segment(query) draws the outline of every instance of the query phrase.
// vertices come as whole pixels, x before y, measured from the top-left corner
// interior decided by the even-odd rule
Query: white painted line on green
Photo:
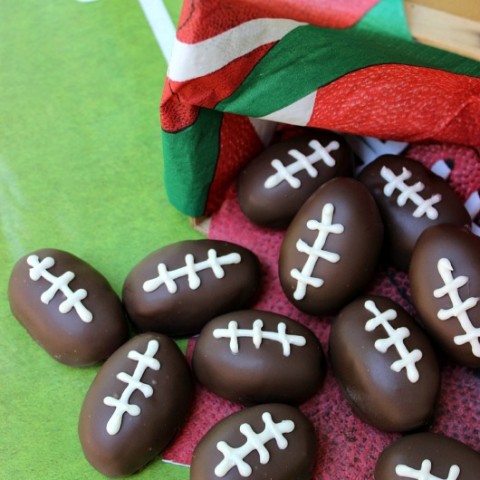
[[[172,50],[176,35],[175,27],[167,10],[162,0],[138,0],[142,8],[156,40],[167,62],[170,60]]]

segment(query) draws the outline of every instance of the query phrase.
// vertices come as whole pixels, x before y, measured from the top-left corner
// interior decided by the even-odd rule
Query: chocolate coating
[[[248,408],[232,415],[215,425],[203,438],[197,446],[193,454],[190,473],[190,480],[210,480],[220,478],[224,480],[242,480],[247,476],[240,474],[239,469],[234,461],[223,469],[224,455],[218,448],[220,442],[225,442],[224,446],[237,449],[243,446],[247,451],[243,454],[237,450],[241,460],[245,461],[244,469],[253,471],[247,477],[253,479],[298,480],[310,480],[315,460],[316,448],[315,436],[313,427],[309,420],[295,407],[281,404],[267,404]],[[273,424],[282,424],[275,427],[278,431],[278,440],[270,433],[263,439],[256,437],[265,450],[262,456],[266,457],[264,462],[260,462],[259,452],[240,429],[245,431],[251,429],[257,434],[270,430],[265,427],[264,414],[270,415]],[[280,449],[279,442],[285,443]]]
[[[317,188],[332,178],[340,176],[353,176],[353,155],[346,141],[340,136],[333,132],[312,129],[306,134],[274,144],[269,147],[245,167],[238,177],[238,202],[245,215],[254,223],[273,228],[284,228],[288,225],[302,205]],[[304,160],[310,164],[308,171],[299,159],[303,155]],[[274,168],[272,162],[276,163],[279,168]]]
[[[204,385],[216,394],[233,401],[246,404],[277,402],[292,404],[301,404],[317,391],[323,381],[326,367],[323,352],[315,335],[306,327],[286,317],[272,313],[253,310],[244,310],[223,315],[212,320],[202,329],[193,354],[192,365],[195,376]]]
[[[384,431],[408,431],[427,424],[432,418],[440,384],[440,372],[436,356],[429,340],[412,318],[399,305],[387,298],[375,296],[365,296],[357,299],[342,310],[332,324],[329,345],[329,354],[334,373],[346,397],[356,414],[364,421]],[[379,316],[382,314],[391,320],[380,322]],[[393,344],[396,335],[399,339]]]
[[[447,354],[458,363],[472,367],[480,367],[480,239],[468,229],[450,225],[440,225],[426,230],[421,236],[415,248],[409,272],[413,302],[422,320],[424,327]]]
[[[425,229],[438,224],[447,223],[461,226],[470,225],[471,219],[461,200],[451,188],[446,181],[429,170],[420,163],[416,161],[405,157],[393,155],[383,155],[367,166],[357,178],[368,187],[377,202],[385,225],[386,249],[391,260],[397,268],[407,271],[415,244],[420,235]],[[401,175],[405,168],[412,176],[398,182],[402,184],[395,188],[388,178]],[[408,199],[403,192],[405,185],[410,187],[420,181],[424,186],[415,193],[411,193]],[[382,177],[382,169],[388,169],[393,173],[391,175],[385,170]],[[433,204],[427,208],[428,202]]]
[[[201,239],[184,241],[169,245],[152,253],[135,266],[126,278],[123,289],[123,301],[132,321],[140,331],[156,331],[170,335],[178,336],[198,333],[206,322],[217,315],[246,306],[254,296],[260,279],[258,259],[252,252],[240,246],[227,242]],[[219,260],[222,256],[222,265],[213,266],[205,264],[211,251]],[[193,267],[197,271],[189,274],[185,266],[188,256],[191,263],[199,264],[203,262],[203,266]],[[159,269],[163,265],[169,272],[167,282],[160,278]],[[149,284],[148,291],[145,290],[145,281]]]
[[[468,446],[452,438],[439,434],[424,432],[403,437],[387,447],[381,454],[377,462],[374,476],[375,480],[401,480],[414,478],[439,479],[478,480],[480,471],[480,455]],[[423,476],[419,476],[419,471],[425,472]]]
[[[104,276],[87,263],[72,254],[57,249],[40,249],[22,257],[15,265],[10,276],[8,295],[12,313],[25,328],[34,340],[59,362],[73,366],[85,366],[94,364],[107,358],[123,343],[128,340],[128,326],[121,302]]]
[[[297,214],[287,230],[281,248],[279,262],[279,270],[280,282],[287,297],[297,308],[311,314],[320,314],[329,313],[342,307],[349,301],[364,290],[374,273],[379,259],[383,236],[383,227],[377,207],[367,188],[355,179],[345,178],[335,178],[320,187],[308,200]],[[303,280],[297,282],[297,278],[306,278],[306,286]],[[319,227],[317,221],[324,225]],[[329,213],[333,212],[330,220]]]
[[[185,358],[173,340],[161,334],[155,333],[146,333],[134,337],[114,353],[104,364],[91,385],[83,404],[79,421],[79,435],[84,454],[93,467],[105,475],[114,477],[130,475],[142,468],[164,450],[179,431],[186,418],[193,394],[191,376]],[[126,402],[117,409],[115,399]],[[134,386],[135,380],[140,381],[142,390]],[[129,376],[134,378],[129,383]]]

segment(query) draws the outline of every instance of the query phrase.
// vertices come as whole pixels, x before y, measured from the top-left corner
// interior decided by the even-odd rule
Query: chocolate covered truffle
[[[480,238],[472,233],[470,229],[449,225],[440,225],[426,230],[419,239],[415,248],[409,272],[413,302],[422,320],[424,327],[448,355],[457,362],[465,366],[480,367]]]
[[[155,251],[136,265],[126,278],[123,289],[123,301],[132,321],[140,331],[155,331],[175,336],[194,334],[198,333],[207,321],[225,312],[245,307],[252,299],[259,283],[259,263],[257,257],[247,249],[229,242],[202,239],[184,241],[172,244]]]
[[[40,249],[21,258],[14,267],[10,277],[8,295],[12,312],[19,322],[23,325],[34,340],[59,362],[73,366],[87,366],[104,360],[128,339],[128,327],[121,302],[105,277],[91,266],[79,258],[67,252],[54,249]]]
[[[377,462],[375,470],[375,480],[402,480],[406,479],[423,480],[478,480],[480,473],[480,454],[461,442],[438,433],[423,432],[403,437],[387,447],[381,454]]]
[[[155,458],[172,440],[184,423],[192,398],[192,384],[190,372],[185,358],[173,340],[158,333],[148,333],[135,336],[114,353],[104,364],[91,385],[82,407],[79,422],[79,435],[84,454],[93,467],[105,475],[115,477],[133,474]]]
[[[212,320],[203,328],[195,346],[192,362],[193,371],[197,379],[210,390],[227,399],[237,402],[247,404],[274,402],[297,404],[304,402],[318,390],[324,377],[326,368],[323,352],[315,335],[306,327],[286,317],[272,313],[254,310],[244,310],[223,315]]]
[[[383,226],[377,206],[367,188],[355,179],[345,178],[335,178],[326,183],[313,194],[299,211],[287,230],[281,248],[279,262],[279,274],[281,285],[287,297],[298,309],[311,314],[322,314],[332,312],[342,307],[365,289],[376,269],[383,240]]]
[[[407,431],[426,425],[432,418],[440,384],[440,375],[439,366],[432,346],[429,340],[416,323],[399,305],[387,298],[376,296],[364,296],[357,299],[342,310],[332,324],[329,345],[329,355],[334,373],[347,399],[355,412],[362,420],[384,431]]]
[[[461,200],[450,187],[446,181],[429,170],[419,162],[405,157],[393,155],[383,155],[367,166],[357,178],[368,187],[378,204],[385,226],[385,237],[386,249],[391,260],[397,268],[407,271],[415,244],[420,235],[425,229],[438,224],[447,223],[461,226],[471,224],[471,219]]]
[[[295,407],[281,404],[266,404],[245,409],[226,418],[214,426],[202,439],[195,449],[192,460],[190,474],[190,480],[211,480],[215,479],[232,480],[257,479],[294,480],[310,480],[315,460],[316,448],[316,441],[313,427],[309,420]]]
[[[324,130],[310,129],[307,133],[272,145],[256,158],[250,162],[238,176],[238,202],[245,215],[253,222],[263,226],[275,228],[285,228],[306,200],[316,189],[327,181],[337,176],[351,176],[353,171],[353,155],[346,141],[338,134]]]

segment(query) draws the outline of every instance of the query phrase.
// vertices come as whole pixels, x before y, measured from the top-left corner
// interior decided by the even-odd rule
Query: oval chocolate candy
[[[358,177],[370,190],[378,204],[385,226],[385,237],[386,249],[391,260],[397,268],[407,271],[415,244],[420,235],[425,229],[438,224],[447,223],[463,226],[471,223],[470,217],[462,202],[455,192],[444,179],[436,175],[417,161],[405,157],[393,155],[383,155],[367,166]]]
[[[354,412],[364,421],[384,431],[408,431],[426,424],[430,421],[433,415],[440,384],[440,374],[438,362],[430,341],[413,319],[398,304],[387,298],[376,296],[364,296],[357,299],[342,310],[332,324],[329,343],[329,355],[334,373],[342,389]]]
[[[472,367],[480,367],[480,238],[472,233],[470,229],[449,225],[439,225],[426,230],[421,236],[416,245],[409,271],[412,299],[425,328],[448,355],[458,363]]]
[[[478,480],[480,473],[480,454],[461,442],[438,433],[423,432],[405,436],[387,447],[380,455],[375,468],[374,480],[404,480],[408,479],[419,480]]]
[[[85,366],[94,364],[107,358],[123,343],[128,340],[128,327],[122,304],[105,277],[91,266],[79,258],[67,252],[54,249],[40,249],[22,257],[13,268],[9,281],[8,296],[12,312],[19,322],[23,325],[34,340],[39,344],[54,358],[64,364],[75,366]]]
[[[156,457],[170,443],[185,421],[192,399],[192,382],[189,368],[183,355],[173,340],[161,334],[155,333],[146,333],[134,337],[120,348],[107,360],[98,373],[87,394],[82,407],[79,422],[79,435],[84,454],[92,466],[105,475],[114,477],[130,475],[142,468]]]
[[[311,314],[322,314],[332,312],[342,307],[365,289],[376,269],[383,240],[383,227],[378,209],[371,195],[365,186],[356,180],[348,178],[335,178],[326,183],[313,194],[299,211],[287,230],[281,248],[279,262],[279,275],[281,284],[287,297],[298,309]]]
[[[250,162],[238,176],[238,202],[245,215],[253,222],[263,226],[275,228],[285,228],[311,194],[321,185],[332,178],[340,176],[353,176],[353,155],[346,141],[338,134],[324,130],[310,129],[307,133],[272,145]]]
[[[225,312],[242,308],[250,302],[256,292],[260,277],[258,258],[247,249],[229,242],[202,239],[183,241],[166,246],[152,253],[135,266],[126,278],[123,289],[123,302],[132,321],[140,331],[155,331],[175,336],[194,334],[198,333],[207,321]]]
[[[316,441],[313,427],[309,420],[295,407],[282,404],[265,404],[245,409],[226,418],[217,424],[204,436],[195,449],[193,454],[190,473],[190,480],[210,480],[214,479],[233,480],[253,479],[298,480],[310,480],[316,456]]]
[[[306,327],[284,316],[268,312],[252,310],[244,310],[223,315],[212,320],[203,328],[196,344],[192,360],[192,368],[197,379],[210,390],[226,399],[245,404],[275,402],[299,404],[305,401],[317,391],[323,380],[326,368],[323,352],[315,335]]]

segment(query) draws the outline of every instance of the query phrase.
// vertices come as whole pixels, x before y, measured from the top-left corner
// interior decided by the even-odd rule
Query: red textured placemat
[[[329,368],[323,387],[315,396],[301,406],[302,410],[315,426],[318,440],[318,454],[314,478],[324,480],[361,480],[372,479],[376,460],[383,449],[400,435],[393,433],[383,433],[359,420],[352,412]],[[278,255],[283,233],[257,227],[247,220],[238,208],[235,189],[233,185],[222,207],[212,218],[209,237],[234,242],[250,249],[257,254],[262,265],[262,282],[260,294],[254,308],[266,310],[285,315],[306,325],[316,333],[326,353],[331,318],[310,316],[302,313],[289,303],[280,286],[277,273]],[[440,432],[462,441],[480,452],[480,371],[458,366],[444,359],[441,390],[432,431]],[[175,442],[165,454],[164,459],[178,463],[189,464],[193,450],[200,439],[218,421],[243,407],[222,399],[198,385],[194,405],[189,421]],[[452,170],[448,180],[464,201],[480,188],[480,157],[473,149],[439,144],[411,147],[407,155],[420,161],[430,168],[439,160],[444,160]],[[411,314],[416,314],[410,299],[408,276],[388,266],[382,266],[370,287],[370,292],[390,297],[399,303]],[[191,357],[195,340],[191,338],[186,356]]]

